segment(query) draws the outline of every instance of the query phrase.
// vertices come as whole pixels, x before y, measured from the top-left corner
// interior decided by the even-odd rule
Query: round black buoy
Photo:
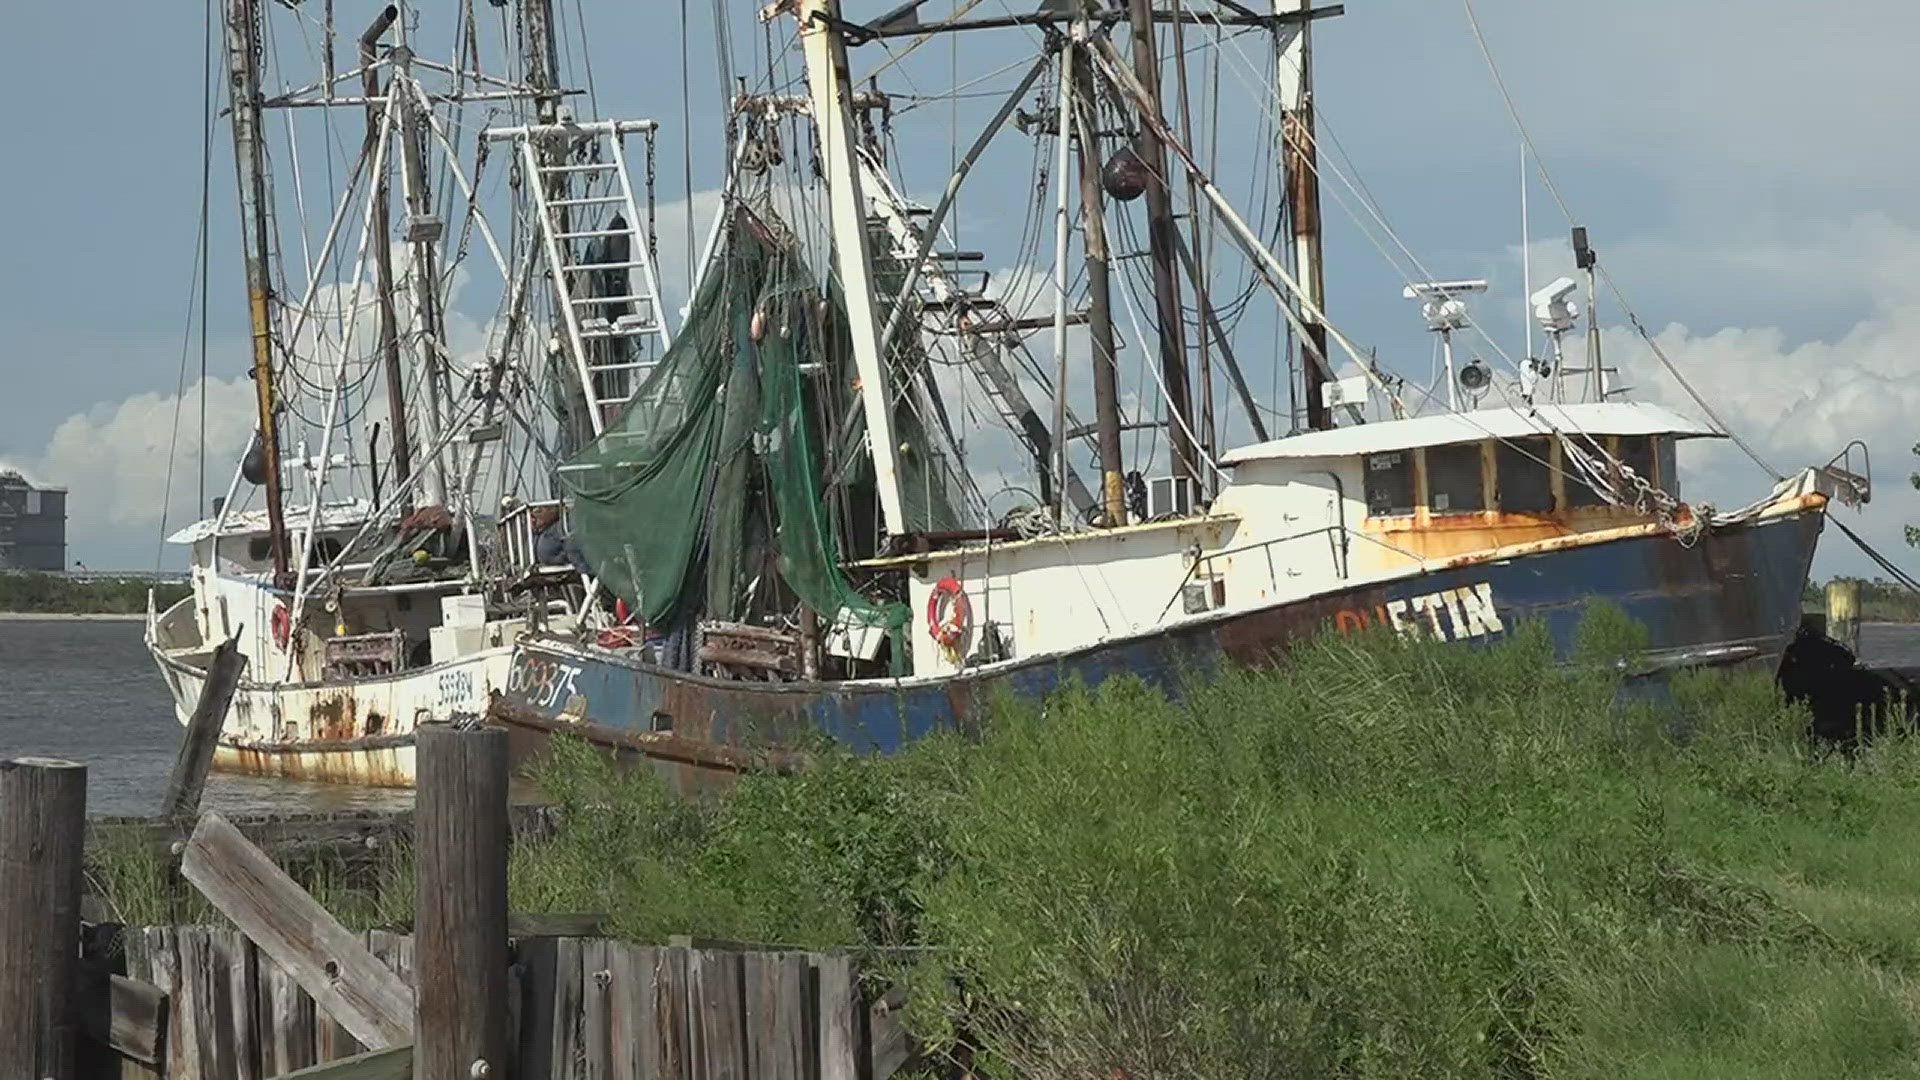
[[[1134,200],[1144,193],[1150,180],[1150,175],[1147,165],[1131,145],[1124,145],[1112,155],[1102,169],[1102,185],[1108,195],[1118,201],[1126,202]]]

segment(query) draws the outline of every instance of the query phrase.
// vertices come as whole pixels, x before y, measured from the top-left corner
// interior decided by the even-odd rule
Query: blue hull
[[[556,641],[528,641],[516,653],[506,692],[493,712],[513,730],[519,757],[535,751],[553,731],[572,731],[604,746],[650,758],[689,790],[753,766],[779,767],[794,748],[817,745],[823,736],[854,752],[892,752],[939,729],[967,729],[995,694],[1044,695],[1070,679],[1090,685],[1124,672],[1173,691],[1181,680],[1227,664],[1267,664],[1294,639],[1329,629],[1346,632],[1382,625],[1452,641],[1491,641],[1524,620],[1543,623],[1564,655],[1589,599],[1602,597],[1648,629],[1652,668],[1777,660],[1798,628],[1804,586],[1825,511],[1815,507],[1705,533],[1690,547],[1664,535],[1618,538],[1460,565],[1267,607],[1198,619],[1155,633],[944,678],[848,683],[755,683],[696,676],[629,659],[617,652]]]

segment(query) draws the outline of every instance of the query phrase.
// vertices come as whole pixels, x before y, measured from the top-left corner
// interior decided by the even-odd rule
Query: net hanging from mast
[[[680,334],[607,430],[560,468],[561,481],[572,501],[572,533],[599,580],[653,626],[678,628],[694,618],[745,619],[771,577],[795,599],[841,625],[900,631],[908,620],[904,604],[873,601],[853,588],[839,566],[848,548],[827,508],[820,478],[829,472],[813,416],[833,413],[854,398],[844,312],[832,289],[821,287],[788,233],[736,205],[721,258],[703,283]],[[925,453],[905,483],[910,517],[922,529],[949,520],[938,460]],[[899,432],[905,441],[925,447],[925,431],[905,415]],[[870,466],[846,482],[850,498],[871,487]]]

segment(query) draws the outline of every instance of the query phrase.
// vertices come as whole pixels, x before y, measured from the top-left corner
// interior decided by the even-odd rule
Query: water
[[[149,815],[157,813],[183,734],[172,713],[167,690],[142,642],[143,624],[137,621],[0,620],[0,757],[31,755],[67,758],[89,765],[88,809],[93,815]],[[245,777],[215,772],[209,779],[202,806],[227,812],[302,811],[403,807],[412,804],[411,792]]]

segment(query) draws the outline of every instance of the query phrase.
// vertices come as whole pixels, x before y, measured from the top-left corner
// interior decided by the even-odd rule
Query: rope
[[[1715,426],[1732,441],[1757,465],[1776,480],[1784,479],[1784,475],[1765,460],[1722,419],[1672,361],[1645,327],[1606,268],[1603,264],[1598,273],[1634,329],[1646,343],[1662,365]],[[1462,5],[1475,40],[1515,127],[1534,162],[1542,181],[1570,226],[1576,223],[1571,208],[1547,166],[1494,59],[1474,9],[1472,0],[1462,0]]]
[[[1842,521],[1829,515],[1829,519],[1833,524],[1880,568],[1892,576],[1895,581],[1916,593],[1920,593],[1920,582],[1903,571],[1870,545]]]

